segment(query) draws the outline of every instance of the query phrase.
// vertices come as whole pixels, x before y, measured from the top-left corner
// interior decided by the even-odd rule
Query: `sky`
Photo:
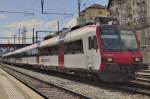
[[[59,15],[45,14],[41,14],[41,6],[40,4],[41,0],[0,0],[0,11],[6,11],[17,12],[15,11],[21,12],[25,12],[34,13],[34,15],[16,14],[0,13],[0,37],[12,37],[14,34],[18,36],[18,29],[21,28],[26,27],[27,29],[27,37],[32,37],[32,28],[35,28],[36,31],[43,30],[47,30],[54,31],[58,28],[56,28],[57,24],[56,23],[58,19],[62,28],[63,26],[63,24],[67,21],[71,19],[76,16],[77,16],[78,12],[77,0],[45,0],[44,7],[44,12],[55,13],[69,13],[73,14],[73,16],[67,15]],[[91,5],[95,3],[106,6],[108,2],[108,0],[81,0],[81,10],[82,10]],[[0,43],[6,42],[6,40],[0,40]],[[11,40],[7,40],[8,43],[12,42]]]

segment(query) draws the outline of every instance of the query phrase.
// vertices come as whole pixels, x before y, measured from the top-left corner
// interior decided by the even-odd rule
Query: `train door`
[[[93,61],[93,65],[94,67],[93,68],[98,70],[100,65],[101,60],[100,56],[100,52],[98,48],[98,45],[96,36],[93,36],[92,40],[92,44],[90,45],[92,45],[92,49]]]
[[[92,60],[93,56],[93,55],[91,47],[91,42],[92,38],[90,37],[88,37],[87,40],[88,43],[87,44],[86,59],[87,61],[86,60],[87,64],[87,68],[90,69],[94,68],[93,67],[93,58]]]
[[[90,36],[92,37],[87,37],[87,40],[85,41],[89,42],[87,44],[86,50],[87,48],[86,53],[86,58],[87,68],[90,69],[99,69],[100,58],[99,54],[100,56],[99,52],[97,42],[96,36]]]

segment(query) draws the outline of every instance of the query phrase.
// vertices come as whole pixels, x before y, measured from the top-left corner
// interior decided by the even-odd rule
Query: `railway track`
[[[97,89],[99,88],[103,88],[107,90],[110,90],[115,92],[117,91],[125,94],[134,95],[138,94],[142,96],[142,97],[146,95],[146,97],[149,97],[150,95],[150,87],[149,85],[145,85],[141,83],[139,83],[137,79],[137,81],[135,80],[130,81],[132,82],[126,83],[120,83],[122,84],[118,83],[120,84],[112,83],[103,83],[95,84],[89,83],[93,85],[92,86],[94,85]],[[95,91],[91,89],[91,95],[92,94],[94,95],[95,94],[95,96],[88,97],[89,94],[86,95],[88,96],[84,95],[82,96],[86,96],[83,98],[90,98],[95,99],[92,97],[96,97],[97,94],[101,94],[100,93],[96,93],[96,92],[100,91],[98,90],[94,92]],[[18,67],[13,68],[15,67],[13,66],[12,65],[13,69],[11,68],[14,72],[14,70],[17,71],[17,73],[19,69],[17,70],[17,69],[15,70],[15,68],[18,68]],[[138,97],[138,98],[135,99],[142,99]],[[5,66],[7,67],[7,69],[11,67],[9,67]],[[90,90],[90,89],[91,88],[87,89],[88,90]],[[62,83],[66,84],[63,82],[62,82]],[[84,85],[79,85],[82,86]],[[100,98],[95,98],[98,99]],[[20,73],[22,73],[21,71]],[[82,90],[82,87],[81,88]]]
[[[145,70],[135,73],[135,76],[130,78],[130,81],[126,83],[115,85],[114,86],[123,90],[129,91],[135,93],[137,93],[150,96],[150,70]]]
[[[42,96],[46,99],[90,99],[90,98],[81,94],[73,92],[73,91],[63,88],[59,86],[53,85],[55,84],[45,82],[41,80],[25,74],[21,72],[8,68],[4,67],[1,67],[1,68],[14,77],[26,85],[31,88]]]
[[[125,83],[119,84],[121,83],[117,84],[116,83],[114,84],[106,84],[107,88],[109,86],[113,88],[113,89],[117,89],[118,90],[127,92],[131,94],[139,94],[143,95],[150,96],[150,86],[148,85],[142,84],[144,83],[139,83],[139,81],[136,81],[134,80],[127,83]]]

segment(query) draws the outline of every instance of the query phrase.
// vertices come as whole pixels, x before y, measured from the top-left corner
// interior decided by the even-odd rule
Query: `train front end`
[[[142,69],[143,69],[143,65],[142,61],[143,59],[143,55],[140,49],[140,47],[136,33],[132,28],[126,26],[114,25],[103,25],[105,26],[100,26],[97,33],[100,33],[96,35],[100,36],[99,37],[99,45],[101,57],[100,72],[100,76],[103,81],[118,82],[126,81],[129,79],[129,75],[134,77],[134,73],[139,70]]]

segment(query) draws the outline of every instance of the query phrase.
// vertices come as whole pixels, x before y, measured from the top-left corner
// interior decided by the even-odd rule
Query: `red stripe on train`
[[[98,46],[100,53],[101,58],[103,54],[102,45],[102,39],[100,35],[101,35],[100,28],[100,26],[98,26],[96,30],[96,34],[97,38]],[[102,62],[102,60],[99,67],[99,69],[101,72],[104,71],[104,66],[105,66]]]
[[[58,55],[59,53],[58,58],[58,64],[60,69],[64,69],[64,45],[62,43],[59,47],[59,51]]]

